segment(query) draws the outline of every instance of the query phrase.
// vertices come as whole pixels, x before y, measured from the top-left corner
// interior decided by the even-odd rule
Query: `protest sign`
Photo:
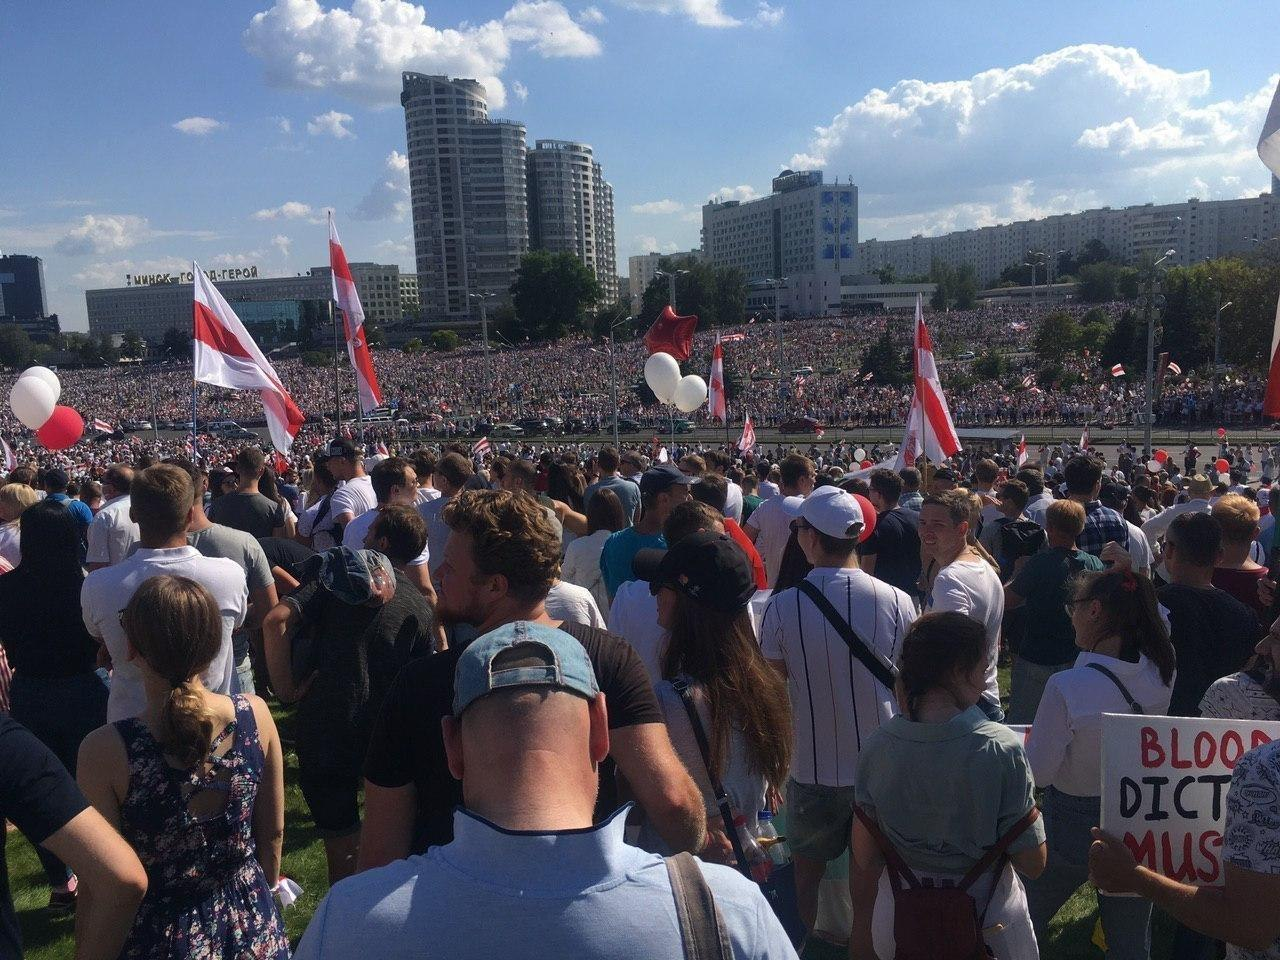
[[[1280,737],[1280,723],[1253,721],[1104,714],[1102,725],[1102,765],[1101,828],[1127,845],[1139,864],[1165,876],[1193,885],[1217,885],[1222,883],[1221,850],[1225,816],[1225,800],[1234,767],[1244,753]]]

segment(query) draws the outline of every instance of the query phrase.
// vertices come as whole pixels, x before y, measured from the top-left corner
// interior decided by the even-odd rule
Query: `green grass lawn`
[[[10,881],[28,960],[73,960],[73,919],[69,916],[53,916],[45,909],[49,893],[38,859],[24,837],[13,831],[5,838]],[[297,784],[297,754],[286,749],[286,826],[282,871],[302,886],[305,894],[285,914],[290,941],[296,944],[328,886],[324,853]],[[1057,917],[1050,931],[1049,943],[1040,945],[1044,960],[1077,960],[1103,957],[1090,941],[1096,915],[1096,895],[1087,887],[1078,892]],[[1157,912],[1153,940],[1153,957],[1167,956],[1172,924]],[[806,951],[806,960],[834,960],[844,956],[844,951],[817,942]],[[288,714],[275,711],[284,738],[289,741]],[[1001,688],[1008,690],[1008,670],[1001,670]]]

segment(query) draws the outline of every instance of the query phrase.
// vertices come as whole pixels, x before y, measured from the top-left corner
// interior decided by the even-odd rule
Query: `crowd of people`
[[[609,433],[615,415],[610,378],[616,368],[618,393],[617,416],[658,431],[668,425],[671,409],[649,402],[637,388],[646,355],[641,341],[596,342],[578,335],[547,344],[509,344],[495,336],[487,353],[474,341],[455,351],[406,353],[392,348],[374,351],[374,365],[392,416],[376,426],[370,436],[389,439],[392,435],[443,439],[473,431],[479,425],[555,417],[568,433]],[[751,324],[696,332],[689,370],[709,377],[710,354],[716,334],[734,338],[725,346],[729,374],[743,385],[729,405],[735,422],[748,410],[760,428],[808,416],[827,426],[850,427],[903,424],[910,401],[910,385],[884,383],[862,372],[863,356],[887,329],[905,355],[914,332],[909,312]],[[997,306],[929,315],[955,422],[960,426],[1133,423],[1144,407],[1139,373],[1115,380],[1100,356],[1076,356],[1065,362],[1063,379],[1029,389],[1023,381],[1040,370],[1031,348],[1044,315],[1062,309],[1080,320],[1087,308],[1069,304]],[[167,362],[60,371],[64,404],[75,408],[89,424],[95,417],[117,428],[136,429],[130,440],[146,437],[142,424],[190,431],[193,412],[191,364]],[[1212,383],[1190,374],[1164,377],[1155,407],[1161,426],[1259,425],[1262,391],[1255,376],[1225,376],[1216,410]],[[334,371],[330,366],[313,367],[294,357],[273,361],[283,383],[310,421],[307,442],[334,433]],[[221,419],[255,427],[263,422],[257,396],[196,384],[195,410],[200,430]],[[1012,358],[1006,374],[997,379],[971,375],[972,352],[994,349]],[[5,409],[0,415],[0,434],[15,445],[31,438]],[[350,370],[344,369],[343,420],[355,419]],[[1112,322],[1130,305],[1117,302],[1100,307]],[[101,445],[85,442],[78,448],[84,456],[99,455]],[[705,410],[687,416],[697,424],[711,424]],[[16,373],[0,375],[0,390],[7,392]],[[217,449],[223,442],[207,435],[200,443]]]
[[[53,461],[18,463],[0,484],[0,811],[38,850],[52,910],[75,911],[78,958],[422,956],[423,943],[445,956],[794,957],[813,939],[838,943],[855,960],[927,957],[1037,958],[1060,908],[1091,879],[1109,956],[1150,957],[1153,905],[1174,919],[1176,960],[1212,956],[1221,940],[1232,958],[1280,957],[1280,745],[1263,745],[1240,759],[1225,798],[1225,886],[1194,888],[1151,872],[1099,827],[1104,712],[1280,721],[1280,607],[1272,579],[1276,461],[1223,445],[1228,470],[1191,447],[1153,471],[1127,446],[1108,464],[1088,449],[1042,449],[1038,464],[973,450],[942,464],[864,467],[843,443],[810,456],[795,450],[536,448],[474,450],[469,443],[404,444],[376,454],[339,435],[286,465],[247,445],[210,465],[113,446],[120,458],[89,479]],[[322,841],[330,889],[296,945],[284,935],[285,741],[291,746],[309,823]],[[0,958],[21,957],[19,934],[0,855]],[[293,707],[278,730],[269,702]]]

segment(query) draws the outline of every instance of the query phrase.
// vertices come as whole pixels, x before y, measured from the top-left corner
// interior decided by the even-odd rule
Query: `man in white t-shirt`
[[[91,572],[86,578],[81,593],[82,616],[89,633],[104,644],[111,659],[113,672],[107,715],[108,723],[136,716],[146,708],[146,696],[140,669],[132,662],[120,615],[139,585],[147,579],[165,574],[189,577],[211,592],[222,617],[222,640],[218,653],[200,677],[207,688],[215,693],[230,693],[233,673],[232,632],[244,623],[249,603],[245,572],[233,559],[206,557],[187,544],[186,530],[194,512],[194,491],[190,476],[179,467],[160,463],[137,474],[131,485],[131,515],[140,527],[140,546],[132,556],[117,564]]]
[[[925,496],[920,514],[919,533],[926,570],[937,570],[925,599],[925,613],[950,611],[962,613],[984,624],[988,643],[987,688],[978,704],[989,717],[999,723],[1003,719],[997,673],[1000,634],[1004,608],[1004,591],[998,572],[966,541],[970,525],[970,503],[968,492],[951,490]]]
[[[417,480],[415,471],[408,461],[399,457],[389,457],[377,463],[369,476],[377,502],[376,508],[364,512],[347,523],[343,531],[342,545],[354,551],[365,549],[368,532],[384,508],[393,505],[403,505],[416,508]],[[425,543],[419,555],[404,566],[404,574],[433,604],[435,595],[429,573],[429,548]]]
[[[427,524],[428,544],[428,568],[433,576],[443,560],[445,547],[450,535],[450,528],[443,518],[444,510],[455,495],[462,491],[475,474],[470,462],[459,453],[448,453],[438,461],[433,478],[434,485],[441,492],[441,496],[418,505],[419,513]]]
[[[816,477],[815,467],[810,459],[798,454],[792,454],[783,459],[779,467],[781,476],[780,495],[764,500],[742,527],[756,547],[764,562],[768,585],[772,586],[776,581],[783,554],[790,536],[790,522],[798,515],[804,498],[813,490]]]
[[[767,500],[779,495],[779,486],[768,479],[773,466],[767,461],[763,460],[756,464],[755,469],[758,481],[758,495],[762,501]]]
[[[916,614],[908,594],[860,570],[856,547],[865,522],[857,499],[838,487],[824,485],[804,500],[795,522],[798,542],[814,569],[804,579],[824,597],[861,642],[860,655],[842,638],[840,629],[804,591],[796,587],[776,593],[766,607],[760,631],[761,652],[788,681],[793,720],[794,752],[787,792],[788,838],[794,857],[800,914],[811,930],[815,923],[818,886],[827,864],[847,850],[853,814],[856,769],[863,742],[895,713],[893,690],[875,677],[860,657],[871,657],[885,667],[896,660],[902,638]]]
[[[121,562],[139,538],[138,526],[130,517],[130,487],[133,475],[132,467],[124,464],[113,464],[107,468],[102,482],[104,502],[88,529],[88,546],[85,564],[90,571]]]
[[[336,480],[345,482],[331,494],[330,509],[333,525],[340,531],[355,518],[376,507],[377,501],[370,478],[365,472],[361,453],[349,439],[337,438],[329,442],[325,450],[328,468]]]

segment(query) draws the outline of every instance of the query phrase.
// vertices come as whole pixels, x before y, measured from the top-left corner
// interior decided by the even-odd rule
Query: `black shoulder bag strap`
[[[681,700],[694,733],[715,798],[717,806],[721,814],[725,830],[741,873],[750,879],[750,868],[741,844],[734,821],[730,800],[719,777],[713,769],[708,739],[690,692],[688,677],[679,677],[671,683]]]
[[[1134,714],[1144,715],[1145,711],[1132,695],[1116,674],[1108,668],[1096,662],[1091,662],[1085,665],[1110,679],[1120,692]]]
[[[797,588],[811,600],[845,642],[853,656],[887,689],[892,693],[897,677],[897,669],[893,665],[877,655],[857,634],[846,620],[842,618],[820,589],[808,580],[801,580]]]
[[[685,960],[733,960],[731,942],[711,891],[695,859],[687,851],[665,859],[675,904]]]

